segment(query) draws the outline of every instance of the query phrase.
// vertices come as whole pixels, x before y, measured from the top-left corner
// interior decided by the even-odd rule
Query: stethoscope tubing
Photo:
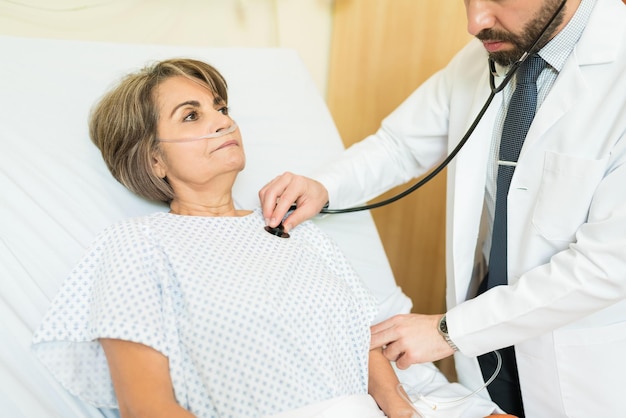
[[[520,66],[535,50],[549,28],[553,23],[567,2],[566,0],[562,0],[562,2],[531,45],[511,67],[505,76],[502,82],[497,86],[495,84],[495,77],[497,73],[493,59],[488,58],[490,94],[464,135],[456,146],[441,163],[434,168],[424,177],[407,189],[387,199],[369,204],[347,208],[337,209],[330,209],[325,207],[319,212],[323,214],[334,214],[349,213],[373,209],[388,205],[410,194],[423,186],[430,181],[442,171],[456,156],[461,150],[467,142],[482,119],[488,108],[492,102],[496,94],[502,91],[508,85]]]
[[[470,137],[481,120],[495,96],[493,88],[490,94],[483,106],[466,132],[461,140],[442,162],[425,176],[409,188],[394,196],[385,200],[365,205],[348,208],[336,209],[323,208],[319,213],[328,214],[348,213],[378,208],[392,203],[410,194],[430,181],[436,176],[453,160],[463,147]],[[489,78],[493,78],[492,74]]]

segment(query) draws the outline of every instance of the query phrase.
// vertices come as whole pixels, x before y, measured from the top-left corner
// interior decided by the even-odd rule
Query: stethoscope
[[[560,4],[534,41],[531,45],[516,62],[512,64],[509,70],[500,84],[496,87],[495,78],[498,74],[496,70],[495,63],[492,58],[488,58],[489,74],[490,94],[464,135],[456,146],[442,162],[425,176],[407,189],[387,199],[369,204],[347,208],[336,209],[322,208],[320,214],[334,214],[349,213],[373,209],[388,205],[410,194],[423,186],[430,181],[442,171],[458,154],[467,142],[480,122],[496,95],[503,90],[510,82],[521,65],[535,50],[537,46],[556,19],[559,14],[566,4],[567,0],[562,0]],[[265,230],[274,235],[284,238],[288,238],[289,234],[285,232],[282,223],[275,227],[266,226]],[[295,204],[290,207],[288,213],[296,209]]]

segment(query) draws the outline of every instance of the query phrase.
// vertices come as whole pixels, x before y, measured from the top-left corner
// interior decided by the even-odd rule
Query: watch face
[[[445,316],[441,319],[440,324],[440,329],[442,333],[447,334],[448,332],[447,328],[447,324]]]

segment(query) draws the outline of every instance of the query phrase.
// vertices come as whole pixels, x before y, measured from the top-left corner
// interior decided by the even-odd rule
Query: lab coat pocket
[[[626,353],[626,321],[593,328],[564,329],[555,331],[554,338],[557,366],[561,384],[561,392],[565,410],[568,417],[614,416],[624,410],[624,374],[626,370],[624,363],[624,353]]]
[[[602,177],[608,158],[596,160],[577,157],[546,151],[541,182],[533,214],[533,225],[540,234],[548,240],[573,241],[576,232],[580,225],[586,221],[593,194]]]

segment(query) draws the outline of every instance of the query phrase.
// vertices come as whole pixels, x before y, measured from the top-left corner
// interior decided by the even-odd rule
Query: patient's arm
[[[384,357],[380,348],[370,350],[369,359],[369,392],[386,415],[390,418],[408,418],[412,417],[414,411],[410,405],[400,395],[397,388],[399,381],[389,361]]]
[[[192,414],[180,406],[175,399],[169,371],[169,363],[167,357],[146,345],[117,339],[100,339],[99,341],[103,348],[107,359],[122,418],[151,417],[193,418]]]

